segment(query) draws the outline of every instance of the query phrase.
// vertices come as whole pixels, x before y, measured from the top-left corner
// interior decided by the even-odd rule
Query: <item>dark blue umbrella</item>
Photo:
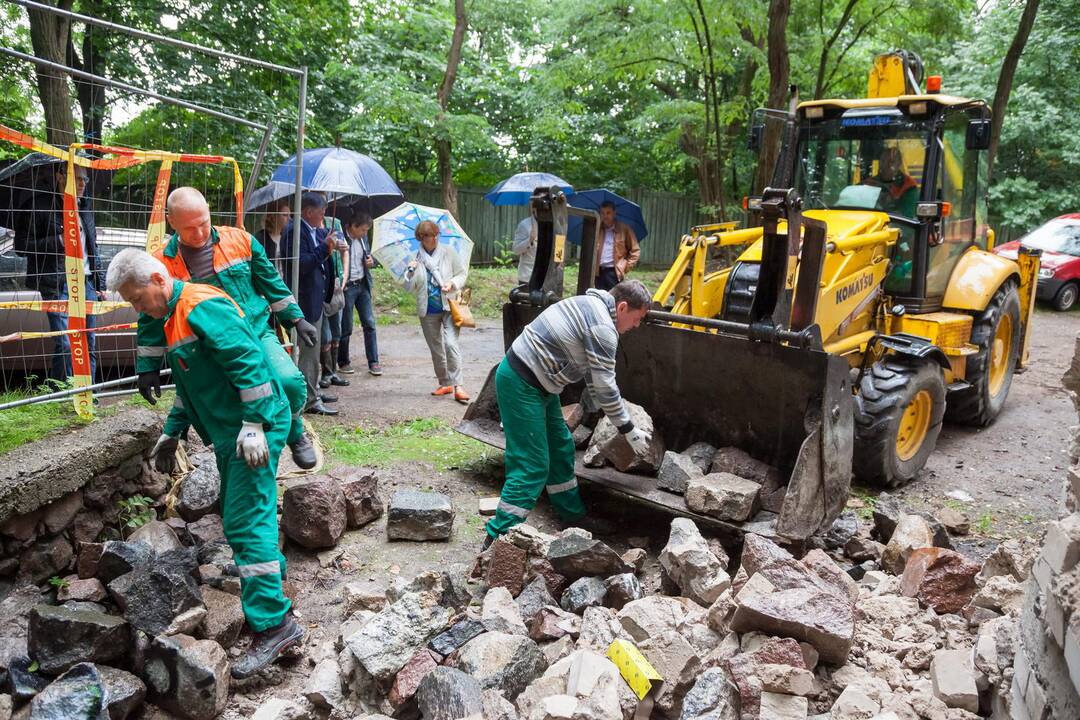
[[[534,189],[538,187],[556,187],[560,189],[567,195],[572,195],[574,191],[571,185],[557,176],[549,173],[539,172],[522,172],[514,175],[498,184],[485,195],[485,199],[497,206],[516,205],[528,205]]]
[[[305,189],[326,192],[333,197],[347,195],[369,199],[373,211],[393,208],[404,201],[404,195],[389,174],[372,158],[361,153],[338,147],[329,147],[304,151],[301,184]],[[270,180],[294,185],[296,174],[295,154],[276,168]]]
[[[633,230],[638,241],[643,240],[648,234],[640,206],[607,189],[593,189],[576,193],[568,199],[569,204],[574,207],[599,212],[602,203],[609,201],[614,202],[617,219],[627,225]],[[582,227],[582,221],[580,217],[570,216],[568,224],[568,240],[575,243],[580,244]]]

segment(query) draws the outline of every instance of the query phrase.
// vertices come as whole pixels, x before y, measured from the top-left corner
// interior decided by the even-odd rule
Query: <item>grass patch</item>
[[[995,518],[990,512],[984,512],[972,525],[972,529],[976,532],[983,535],[988,535],[992,529]]]
[[[382,430],[349,429],[335,426],[328,429],[322,437],[328,456],[337,464],[380,467],[411,461],[430,463],[440,470],[478,466],[487,462],[499,452],[484,444],[455,432],[445,421],[435,418],[422,418],[396,424]]]
[[[941,503],[946,507],[958,512],[965,512],[968,503],[952,498],[945,497]]]
[[[473,291],[472,312],[477,319],[499,320],[510,290],[516,286],[516,267],[480,267],[470,269],[467,284]],[[373,269],[376,324],[381,325],[391,325],[416,320],[416,298],[403,289],[400,283],[383,267]],[[635,270],[630,277],[643,281],[650,290],[655,290],[667,272],[663,270]],[[574,265],[566,268],[564,275],[565,296],[576,292],[578,266]]]
[[[871,494],[869,490],[856,486],[852,486],[850,492],[851,496],[858,499],[863,505],[854,509],[857,516],[864,521],[868,521],[872,519],[874,510],[877,502],[877,497]]]

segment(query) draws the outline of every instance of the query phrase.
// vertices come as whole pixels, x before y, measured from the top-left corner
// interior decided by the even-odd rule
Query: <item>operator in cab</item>
[[[899,147],[892,145],[884,148],[879,158],[877,174],[866,178],[864,184],[881,188],[878,204],[883,210],[910,218],[915,217],[919,193],[919,187],[915,179],[904,171],[901,151]]]
[[[584,380],[593,403],[600,407],[637,455],[646,452],[652,439],[649,432],[634,426],[615,380],[616,352],[620,335],[640,325],[651,304],[651,295],[640,281],[630,280],[617,283],[611,290],[589,289],[585,294],[567,298],[545,309],[515,340],[495,373],[497,400],[505,436],[505,479],[496,512],[486,526],[487,536],[480,551],[486,550],[494,540],[525,520],[545,489],[556,514],[566,523],[579,523],[587,513],[579,494],[575,472],[575,444],[561,411],[560,394],[566,386]]]

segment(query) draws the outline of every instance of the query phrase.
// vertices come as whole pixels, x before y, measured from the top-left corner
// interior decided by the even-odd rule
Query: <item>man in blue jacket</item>
[[[321,326],[323,311],[323,303],[329,301],[333,286],[333,270],[331,254],[336,245],[337,237],[322,226],[326,210],[326,200],[318,193],[306,192],[301,197],[301,222],[299,244],[299,252],[295,253],[292,248],[294,229],[291,221],[283,233],[281,255],[286,280],[292,278],[292,262],[298,257],[299,267],[299,286],[294,293],[306,320],[317,328]],[[304,377],[307,388],[307,405],[305,412],[323,415],[337,415],[337,410],[326,407],[325,401],[337,400],[320,394],[319,382],[321,367],[320,348],[318,344],[313,347],[300,344],[298,365]]]

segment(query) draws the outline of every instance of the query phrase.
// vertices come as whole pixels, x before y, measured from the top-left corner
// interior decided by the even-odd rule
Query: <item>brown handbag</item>
[[[476,328],[476,323],[470,308],[471,296],[471,288],[464,288],[459,295],[458,299],[452,299],[448,298],[448,302],[453,323],[457,327],[461,327]]]

